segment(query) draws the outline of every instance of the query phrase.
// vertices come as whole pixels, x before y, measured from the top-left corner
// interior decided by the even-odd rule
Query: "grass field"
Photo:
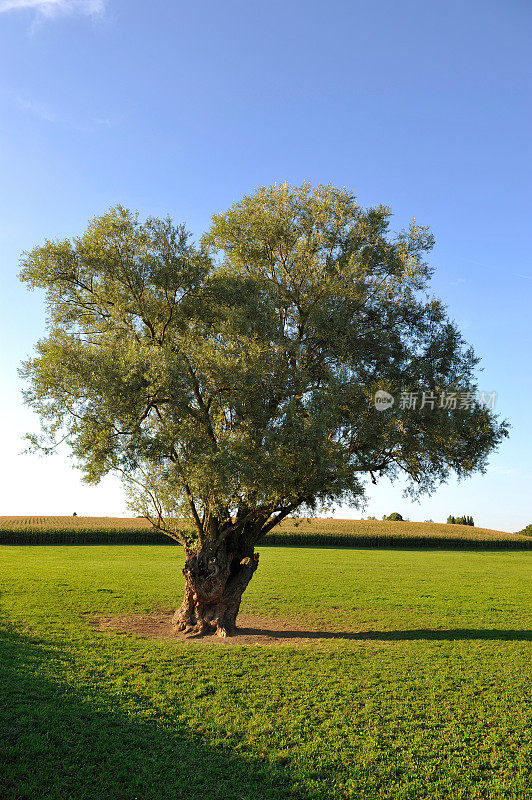
[[[0,746],[1,750],[0,795],[4,800],[222,800],[384,798],[391,800],[504,800],[531,798],[532,730],[531,696],[530,553],[388,550],[262,548],[260,566],[245,596],[243,612],[290,617],[300,625],[324,625],[333,635],[304,646],[234,647],[155,640],[97,631],[91,623],[94,614],[149,613],[177,606],[182,596],[182,551],[163,547],[0,547],[1,617]]]
[[[532,548],[532,537],[519,534],[461,525],[452,525],[437,523],[328,519],[289,519],[282,522],[265,540],[269,544],[360,546],[454,546],[458,547],[489,546]],[[145,519],[133,518],[43,516],[13,517],[0,517],[0,544],[46,544],[119,543],[123,541],[134,544],[173,543],[168,537],[154,531]],[[182,523],[176,522],[177,527],[185,527]]]

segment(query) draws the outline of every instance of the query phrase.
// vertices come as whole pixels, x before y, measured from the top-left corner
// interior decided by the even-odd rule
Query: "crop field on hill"
[[[63,516],[0,516],[0,528],[5,529],[25,531],[42,530],[106,529],[110,530],[121,529],[146,529],[150,526],[144,518],[98,517]]]
[[[530,797],[532,755],[530,554],[525,552],[480,552],[262,547],[260,566],[244,597],[242,613],[268,618],[283,628],[284,646],[204,644],[99,630],[98,619],[137,614],[152,615],[177,607],[183,590],[181,549],[162,547],[0,547],[0,663],[0,795],[5,800],[135,800],[456,800],[524,800]],[[293,631],[320,630],[302,642]]]
[[[532,548],[532,537],[519,534],[461,525],[400,521],[396,522],[317,518],[312,520],[302,519],[289,519],[284,521],[268,535],[265,543],[275,545],[289,544],[301,546],[314,544],[320,546],[444,546],[484,546],[497,545],[503,548]],[[0,520],[0,544],[49,543],[67,544],[100,543],[158,544],[173,543],[168,537],[154,531],[145,519],[131,518],[55,516],[12,517],[2,516]],[[183,523],[176,521],[176,527],[184,527]]]
[[[320,535],[337,534],[357,537],[378,536],[388,537],[392,536],[398,539],[413,537],[425,537],[429,538],[446,537],[453,539],[504,540],[528,539],[518,534],[462,525],[451,525],[443,523],[432,523],[400,521],[351,520],[345,519],[318,519],[285,520],[279,526],[279,532],[283,534],[305,534]]]

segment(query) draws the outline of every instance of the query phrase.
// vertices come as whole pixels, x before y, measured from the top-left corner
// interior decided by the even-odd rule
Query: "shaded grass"
[[[9,630],[0,632],[0,652],[3,666],[0,688],[0,705],[4,710],[2,714],[2,775],[0,782],[2,797],[31,798],[158,798],[196,800],[251,797],[276,798],[282,795],[282,784],[278,776],[256,760],[240,758],[218,746],[211,746],[205,736],[165,714],[156,712],[144,703],[132,699],[125,705],[99,681],[97,689],[83,677],[75,683],[68,679],[74,663],[67,664],[64,653],[58,658],[57,648]]]
[[[151,612],[180,602],[182,556],[178,548],[108,547],[5,547],[0,551],[3,633],[0,643],[2,670],[0,713],[2,752],[0,794],[8,800],[27,798],[235,798],[402,798],[530,798],[531,728],[530,697],[530,556],[525,553],[475,553],[265,548],[259,569],[246,594],[244,612],[290,614],[301,623],[326,624],[332,639],[304,647],[271,648],[198,646],[96,632],[88,622],[95,613]]]

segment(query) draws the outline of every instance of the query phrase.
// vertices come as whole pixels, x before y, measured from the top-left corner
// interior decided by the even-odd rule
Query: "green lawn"
[[[349,634],[304,646],[251,647],[188,644],[98,632],[89,624],[92,615],[168,609],[180,604],[182,556],[177,548],[151,546],[7,547],[0,548],[0,766],[0,796],[6,800],[135,800],[265,800],[269,798],[465,799],[532,798],[531,626],[531,553],[263,548],[260,566],[245,596],[243,612],[277,614]]]

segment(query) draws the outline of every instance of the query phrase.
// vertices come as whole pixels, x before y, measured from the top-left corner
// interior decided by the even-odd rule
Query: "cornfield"
[[[523,535],[467,526],[416,522],[326,519],[290,519],[283,522],[261,541],[259,545],[292,546],[309,546],[409,548],[483,549],[532,549],[532,538]],[[61,544],[79,545],[96,544],[176,544],[173,540],[152,528],[146,519],[135,518],[43,516],[11,517],[0,517],[0,544],[20,545]],[[184,522],[176,521],[176,527],[184,530],[188,527]]]

